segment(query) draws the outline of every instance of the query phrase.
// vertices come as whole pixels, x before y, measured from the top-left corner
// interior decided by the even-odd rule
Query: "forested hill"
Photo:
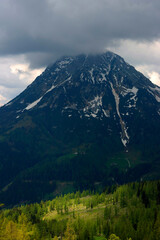
[[[160,240],[160,181],[152,181],[154,182],[132,183],[118,187],[114,187],[106,188],[106,191],[100,194],[88,191],[72,193],[63,196],[57,197],[51,201],[42,202],[29,205],[24,205],[10,209],[1,209],[0,216],[0,240],[8,240],[12,239],[17,240],[49,240],[53,239],[76,240],[84,240],[88,239],[99,240],[154,240]]]

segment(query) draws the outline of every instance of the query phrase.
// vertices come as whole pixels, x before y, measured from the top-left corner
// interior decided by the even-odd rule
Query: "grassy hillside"
[[[128,239],[137,240],[160,240],[160,181],[152,181],[154,182],[133,183],[117,187],[113,187],[100,194],[89,191],[71,193],[63,196],[57,197],[51,201],[19,206],[11,209],[5,209],[3,205],[1,205],[0,220],[0,240],[7,240],[12,239],[17,240],[21,239],[26,240],[39,240],[64,239],[73,240],[71,239],[84,240],[88,239],[97,240],[103,240],[107,239],[112,240],[130,240]]]

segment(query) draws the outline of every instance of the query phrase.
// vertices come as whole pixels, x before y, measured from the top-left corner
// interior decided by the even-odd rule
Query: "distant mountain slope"
[[[0,109],[0,185],[1,189],[0,198],[7,203],[41,199],[52,192],[56,193],[73,190],[78,188],[93,187],[113,182],[123,182],[147,178],[158,178],[160,174],[159,160],[160,152],[160,88],[152,83],[133,67],[128,64],[119,56],[110,52],[97,55],[82,55],[74,57],[64,57],[50,66],[22,93]]]

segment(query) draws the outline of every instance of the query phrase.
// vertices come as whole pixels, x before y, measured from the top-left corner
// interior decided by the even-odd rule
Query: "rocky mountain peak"
[[[48,181],[50,187],[50,182],[69,181],[79,187],[84,185],[88,188],[88,182],[93,186],[95,182],[120,182],[131,181],[148,176],[160,176],[159,163],[159,157],[160,147],[159,143],[160,121],[160,88],[152,83],[132,66],[126,63],[122,57],[110,52],[105,53],[96,55],[81,55],[61,58],[51,65],[30,85],[18,96],[0,109],[0,176],[2,191],[0,191],[0,197],[2,200],[7,198],[3,189],[12,190],[17,198],[18,194],[14,188],[20,182],[25,185],[33,181],[36,187],[37,181],[43,182]]]
[[[82,55],[71,57],[64,57],[57,61],[46,69],[25,91],[12,101],[5,105],[3,109],[14,109],[13,113],[14,118],[18,119],[22,117],[26,111],[33,111],[36,109],[42,110],[48,108],[54,111],[59,111],[63,115],[68,115],[69,119],[76,115],[81,119],[85,118],[89,119],[94,118],[101,121],[106,118],[117,122],[120,127],[119,133],[122,143],[126,147],[130,140],[128,121],[130,121],[135,113],[140,111],[140,104],[142,93],[146,96],[148,102],[155,108],[158,115],[160,111],[159,107],[160,99],[160,88],[151,83],[151,82],[133,67],[126,63],[123,58],[111,52],[107,52],[103,54],[93,55]]]

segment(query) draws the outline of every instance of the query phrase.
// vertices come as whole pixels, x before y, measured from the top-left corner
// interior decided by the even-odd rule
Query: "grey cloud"
[[[58,57],[64,55],[102,51],[107,47],[111,46],[124,39],[128,39],[140,41],[152,41],[160,37],[160,31],[159,27],[160,17],[160,1],[156,0],[152,1],[148,0],[93,0],[29,0],[1,0],[0,13],[0,52],[1,56],[11,54],[25,54],[32,67],[40,67],[52,62]]]
[[[127,61],[135,66],[138,65],[143,65],[154,66],[154,70],[158,71],[160,74],[160,67],[159,69],[160,63],[160,41],[146,42],[142,42],[138,43],[137,41],[125,40],[126,41],[121,41],[118,46],[114,46],[109,48],[111,51],[115,52],[120,55],[124,57],[126,61]]]

